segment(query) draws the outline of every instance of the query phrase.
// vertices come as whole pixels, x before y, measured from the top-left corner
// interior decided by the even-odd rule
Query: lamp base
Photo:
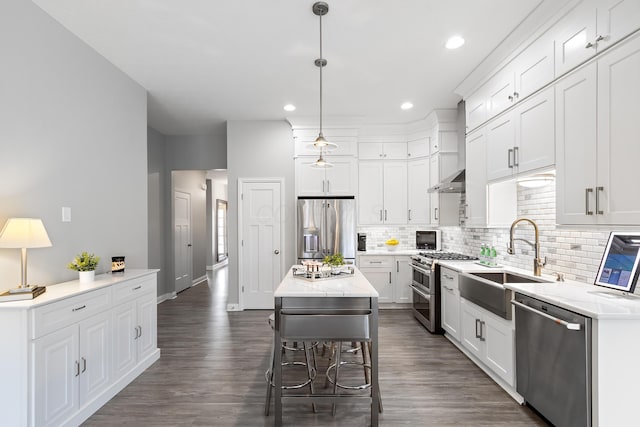
[[[32,292],[38,287],[34,285],[28,285],[28,286],[13,288],[9,290],[9,293],[14,294],[25,293]]]

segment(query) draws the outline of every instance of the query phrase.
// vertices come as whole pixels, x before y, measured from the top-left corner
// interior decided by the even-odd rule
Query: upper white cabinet
[[[346,156],[341,156],[335,157],[331,156],[326,158],[334,166],[330,168],[314,168],[310,166],[316,161],[316,158],[302,157],[295,159],[296,193],[299,196],[323,196],[327,195],[342,196],[352,196],[356,194],[357,186],[357,162],[355,158]]]
[[[561,224],[591,224],[636,225],[640,223],[640,198],[631,196],[638,159],[640,155],[640,144],[632,143],[640,133],[640,105],[637,101],[640,95],[640,35],[629,40],[602,55],[598,60],[562,79],[556,86],[557,122],[557,222]]]
[[[356,156],[357,152],[357,130],[353,129],[323,129],[323,135],[328,141],[337,144],[337,148],[328,153],[332,156]],[[295,129],[293,132],[295,148],[295,157],[302,156],[313,156],[318,157],[320,151],[313,144],[318,135],[318,128],[313,129]]]
[[[368,142],[358,144],[359,153],[358,154],[359,159],[364,160],[390,160],[394,159],[401,160],[407,159],[408,155],[407,150],[407,144],[403,142],[383,143],[385,142]]]
[[[467,135],[466,142],[466,178],[465,182],[466,188],[465,223],[468,226],[473,226],[484,227],[487,223],[487,169],[486,165],[487,153],[485,128],[482,127]]]
[[[488,90],[487,86],[482,86],[465,100],[466,127],[466,131],[469,132],[481,125],[487,120],[488,114],[487,104],[488,100],[486,94]]]
[[[489,181],[506,177],[519,173],[530,171],[555,165],[555,135],[554,92],[552,86],[521,103],[514,109],[490,122],[487,126],[487,177]]]
[[[426,157],[430,154],[429,137],[425,137],[419,139],[408,141],[407,146],[407,158],[412,159]]]
[[[459,205],[460,195],[456,193],[430,193],[430,223],[433,225],[459,225]],[[439,152],[430,157],[429,173],[430,177],[430,186],[434,186],[453,174],[458,170],[458,153]]]
[[[360,161],[358,178],[360,183],[359,190],[358,215],[360,224],[407,224],[407,161]]]
[[[407,193],[408,211],[408,224],[430,224],[430,218],[429,214],[430,196],[428,193],[429,183],[429,168],[430,158],[419,158],[421,159],[409,160],[407,164],[408,168],[407,177],[408,175],[408,189]]]
[[[640,0],[587,0],[580,3],[572,10],[552,29],[555,45],[555,62],[556,76],[559,76],[579,65],[597,53],[609,47],[634,31],[640,28]]]

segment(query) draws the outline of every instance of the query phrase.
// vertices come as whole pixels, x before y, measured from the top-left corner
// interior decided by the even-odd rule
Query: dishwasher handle
[[[511,304],[534,313],[540,315],[553,321],[557,324],[564,326],[569,330],[577,331],[581,330],[581,324],[577,323],[571,323],[550,315],[535,309],[527,305],[514,300],[512,300]]]

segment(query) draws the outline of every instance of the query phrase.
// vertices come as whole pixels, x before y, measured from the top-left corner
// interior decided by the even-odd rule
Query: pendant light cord
[[[320,100],[319,104],[320,108],[320,116],[319,127],[321,137],[322,135],[322,129],[323,97],[323,86],[322,71],[324,66],[323,64],[322,41],[322,14],[319,15],[320,23],[319,27],[320,39],[320,66],[319,64],[320,72],[320,95],[319,100]]]

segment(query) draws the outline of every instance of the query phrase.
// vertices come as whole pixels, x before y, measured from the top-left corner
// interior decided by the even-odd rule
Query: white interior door
[[[192,254],[191,247],[191,205],[190,194],[179,191],[175,191],[174,196],[174,231],[175,289],[176,293],[185,290],[191,286],[191,258]]]
[[[241,222],[240,233],[240,290],[243,294],[242,302],[244,309],[274,309],[274,291],[282,279],[282,269],[281,202],[282,182],[270,180],[268,181],[242,181],[240,188],[240,196],[241,208],[239,213]]]

